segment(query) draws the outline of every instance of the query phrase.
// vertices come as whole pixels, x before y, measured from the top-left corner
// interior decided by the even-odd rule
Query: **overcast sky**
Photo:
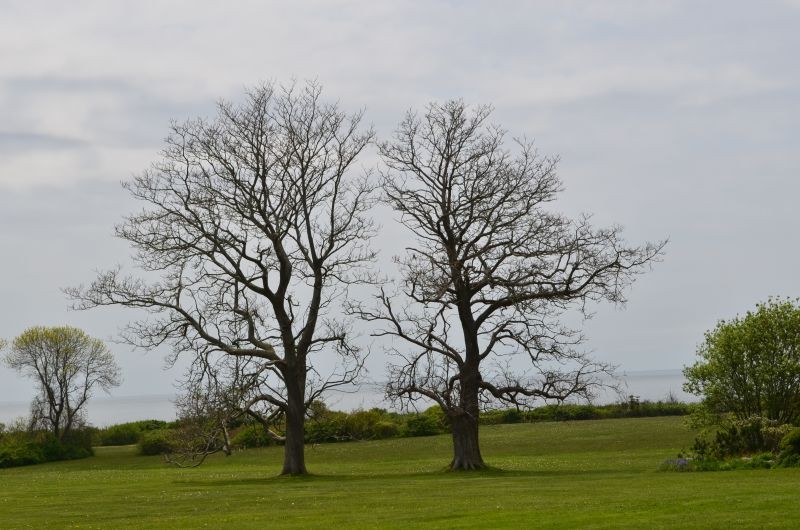
[[[154,161],[170,120],[212,115],[217,98],[240,100],[244,87],[264,80],[317,79],[346,110],[365,108],[380,137],[387,137],[406,109],[453,97],[495,105],[493,120],[515,134],[535,138],[541,153],[561,156],[560,173],[566,189],[557,206],[566,213],[594,212],[597,225],[622,224],[631,243],[670,238],[664,261],[636,283],[625,308],[599,307],[595,318],[586,324],[587,348],[625,370],[676,369],[691,362],[702,336],[718,319],[740,314],[771,295],[800,296],[800,252],[796,206],[800,191],[800,67],[800,1],[615,1],[438,2],[434,1],[266,2],[29,2],[0,1],[0,337],[11,339],[32,325],[75,325],[102,339],[111,339],[130,316],[121,309],[71,313],[60,288],[92,281],[94,271],[127,262],[128,248],[110,234],[122,215],[137,208],[118,184]],[[178,372],[162,372],[162,354],[137,352],[112,344],[126,379],[115,395],[170,393]],[[31,383],[0,367],[0,402],[28,399]],[[386,360],[379,354],[370,359],[371,377],[379,380]],[[386,263],[394,250],[385,235],[376,242]],[[390,216],[381,216],[387,235],[399,232]]]

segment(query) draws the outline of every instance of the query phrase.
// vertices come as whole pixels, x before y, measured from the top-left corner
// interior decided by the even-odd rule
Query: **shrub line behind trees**
[[[434,406],[417,413],[397,413],[378,408],[348,412],[330,410],[322,402],[316,401],[309,408],[310,417],[306,421],[305,440],[307,444],[361,441],[434,435],[450,433],[450,427],[439,407]],[[481,424],[488,425],[543,422],[666,416],[683,416],[691,413],[695,405],[672,401],[645,401],[631,400],[623,403],[602,405],[574,404],[548,405],[527,410],[501,409],[484,412],[480,417]],[[114,425],[94,431],[94,444],[103,446],[139,444],[141,454],[148,455],[171,453],[182,450],[178,433],[183,427],[182,420],[171,422],[145,420]],[[246,417],[241,417],[229,425],[231,448],[243,449],[276,445],[280,443],[268,434],[261,424]],[[281,430],[281,424],[272,427]]]

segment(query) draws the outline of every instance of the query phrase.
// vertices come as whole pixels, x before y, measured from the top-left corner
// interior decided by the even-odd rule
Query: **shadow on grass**
[[[608,470],[506,470],[494,467],[488,467],[480,470],[464,471],[455,471],[447,468],[431,471],[424,471],[401,473],[368,473],[344,474],[275,475],[264,477],[251,477],[236,479],[232,478],[201,480],[194,479],[190,480],[182,479],[173,481],[175,485],[194,486],[218,486],[222,487],[229,486],[233,487],[240,486],[285,484],[298,484],[393,480],[420,480],[435,479],[476,480],[491,478],[561,477],[576,476],[607,475]]]

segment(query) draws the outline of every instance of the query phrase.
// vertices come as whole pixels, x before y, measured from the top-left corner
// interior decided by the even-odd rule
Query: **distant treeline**
[[[397,413],[378,408],[350,412],[332,411],[319,401],[310,407],[305,432],[307,443],[322,443],[423,436],[448,433],[450,429],[443,412],[437,405],[419,413]],[[493,410],[481,414],[480,422],[486,425],[539,422],[641,417],[689,415],[695,405],[671,401],[643,401],[631,400],[625,403],[602,405],[583,405],[571,404],[549,405],[527,410],[509,409]],[[139,444],[141,454],[157,454],[169,451],[173,431],[181,427],[181,421],[169,422],[154,420],[145,420],[114,425],[93,431],[94,444],[101,446]],[[235,449],[269,446],[278,443],[268,436],[261,425],[242,420],[230,424],[231,444]],[[276,430],[280,431],[282,426],[276,425]]]

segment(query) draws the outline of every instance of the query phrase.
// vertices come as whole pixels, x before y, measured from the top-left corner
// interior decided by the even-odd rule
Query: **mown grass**
[[[303,478],[278,477],[282,449],[277,447],[240,452],[231,457],[212,457],[202,468],[178,469],[164,465],[160,457],[139,457],[131,446],[98,448],[96,458],[0,471],[0,528],[106,528],[407,527],[595,527],[599,528],[704,527],[800,527],[800,469],[746,470],[731,472],[681,473],[656,471],[660,463],[690,445],[693,436],[676,417],[649,418],[487,426],[481,428],[484,455],[493,469],[478,473],[453,473],[442,470],[450,457],[450,439],[446,436],[320,445],[308,448],[308,465],[314,476]]]

